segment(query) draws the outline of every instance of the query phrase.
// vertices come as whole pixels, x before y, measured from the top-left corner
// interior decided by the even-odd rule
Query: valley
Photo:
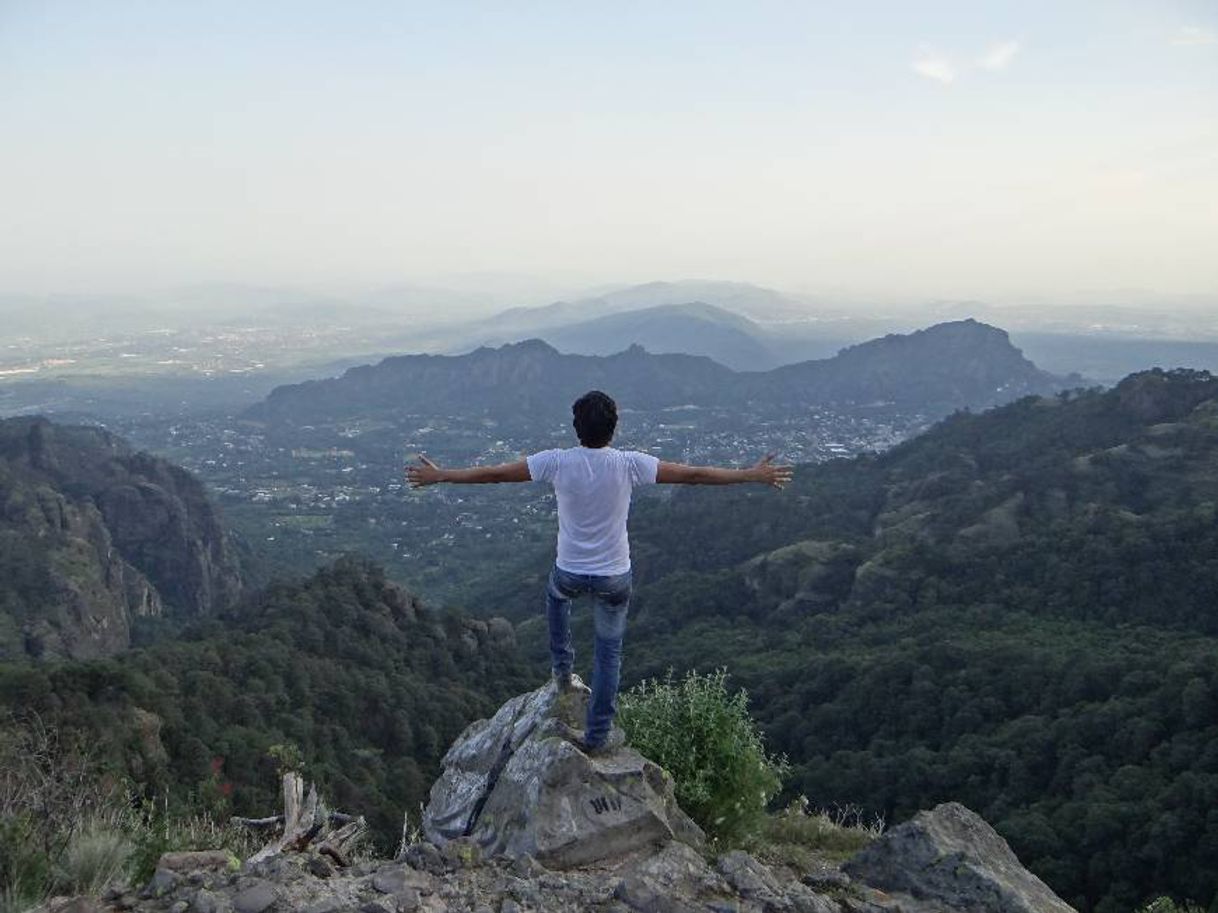
[[[82,410],[106,432],[10,418],[6,509],[9,565],[48,569],[12,577],[0,597],[9,664],[0,665],[0,704],[25,703],[73,727],[116,726],[96,737],[115,761],[182,785],[206,776],[197,760],[216,753],[233,759],[239,808],[267,803],[258,783],[259,753],[287,738],[317,759],[337,794],[372,810],[385,831],[399,805],[419,801],[449,737],[485,706],[542,675],[547,662],[538,603],[553,550],[555,502],[540,485],[405,488],[402,466],[422,452],[443,465],[490,465],[573,440],[564,410],[571,394],[597,385],[623,392],[619,444],[682,462],[741,465],[768,451],[798,466],[791,491],[641,490],[631,520],[635,579],[626,683],[676,670],[723,668],[752,695],[751,708],[771,743],[793,762],[788,792],[897,819],[938,800],[962,799],[982,812],[1046,880],[1080,910],[1121,913],[1140,901],[1143,884],[1204,897],[1215,874],[1200,859],[1211,825],[1187,812],[1218,784],[1209,749],[1218,684],[1211,612],[1214,480],[1213,378],[1199,371],[1143,372],[1106,391],[1040,370],[996,328],[965,320],[848,347],[836,356],[765,371],[737,372],[705,358],[650,353],[638,346],[607,356],[571,356],[537,340],[451,356],[396,356],[322,380],[305,380],[192,408]],[[108,514],[19,546],[32,504],[64,503],[82,515],[113,486],[161,498],[117,467],[97,473],[94,440],[119,456],[141,449],[203,483],[230,538],[226,594],[202,611],[184,609],[157,556]],[[115,579],[91,544],[115,541],[130,585],[111,590],[120,639],[104,640],[56,599],[86,581]],[[151,756],[118,758],[149,707],[166,729]],[[413,721],[353,697],[353,688],[420,709]],[[320,728],[295,720],[296,708],[323,695],[330,708]],[[30,456],[32,427],[58,444],[58,460]],[[64,654],[94,662],[89,680],[74,678]],[[172,681],[165,675],[184,662],[210,671]],[[165,530],[153,509],[139,535],[163,538]],[[354,656],[367,666],[358,681],[340,670]],[[256,701],[237,696],[233,681],[263,692]],[[1073,835],[1085,819],[1100,831],[1083,841]],[[1169,847],[1180,867],[1152,856],[1157,845]],[[477,686],[465,677],[476,667],[492,677]],[[1177,824],[1170,838],[1157,829],[1165,816]],[[356,751],[358,777],[341,760]],[[576,636],[591,635],[581,614]]]

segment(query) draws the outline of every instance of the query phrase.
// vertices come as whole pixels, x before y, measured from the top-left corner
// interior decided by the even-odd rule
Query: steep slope
[[[241,592],[242,580],[235,553],[201,484],[184,470],[147,454],[134,452],[121,440],[102,429],[56,425],[38,417],[0,421],[0,567],[0,658],[105,656],[127,647],[133,618],[166,614],[184,617],[207,615],[229,604]]]
[[[958,408],[983,407],[1033,392],[1048,393],[1078,380],[1052,377],[1025,360],[1002,331],[970,320],[932,327],[908,336],[890,336],[846,350],[834,358],[792,365],[765,372],[737,373],[707,358],[685,355],[652,355],[637,347],[606,357],[563,354],[537,340],[454,356],[417,355],[389,358],[376,365],[350,369],[340,378],[281,387],[245,414],[253,420],[299,424],[363,416],[396,417],[458,410],[464,414],[563,415],[574,398],[591,387],[608,390],[625,406],[646,409],[691,404],[765,408],[834,404],[849,407],[889,401],[941,415]]]

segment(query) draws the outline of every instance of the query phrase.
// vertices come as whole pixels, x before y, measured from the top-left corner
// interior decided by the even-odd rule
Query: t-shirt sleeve
[[[552,483],[556,474],[560,450],[556,449],[551,449],[529,455],[526,460],[531,481]]]
[[[636,451],[628,451],[626,455],[628,460],[630,480],[632,485],[656,484],[659,459],[651,455]]]

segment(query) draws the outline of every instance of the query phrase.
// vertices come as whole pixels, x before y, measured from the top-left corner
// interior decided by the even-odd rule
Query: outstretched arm
[[[418,463],[407,466],[406,477],[412,489],[442,482],[471,484],[532,481],[527,464],[525,460],[497,465],[454,469],[443,469],[420,453]]]
[[[658,464],[656,483],[718,485],[748,483],[758,483],[781,489],[791,480],[793,471],[790,465],[775,465],[771,462],[776,454],[770,453],[751,467],[743,469],[697,466],[662,461]]]

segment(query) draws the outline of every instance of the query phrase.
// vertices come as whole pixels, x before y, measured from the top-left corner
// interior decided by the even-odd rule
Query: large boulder
[[[963,913],[1076,913],[1072,908],[1053,893],[1041,880],[1025,869],[1004,840],[979,816],[958,803],[947,803],[917,814],[913,819],[898,826],[850,859],[843,868],[851,877],[883,892],[907,895],[924,904],[925,908]]]
[[[603,755],[588,756],[561,732],[582,727],[587,697],[579,690],[561,694],[553,682],[509,701],[491,718],[471,724],[444,756],[442,775],[433,786],[422,824],[427,838],[438,845],[469,836],[489,855],[502,853],[517,857],[528,854],[551,868],[566,868],[621,856],[629,852],[675,839],[699,846],[704,839],[702,832],[676,805],[670,777],[660,768],[629,747],[619,747]]]

